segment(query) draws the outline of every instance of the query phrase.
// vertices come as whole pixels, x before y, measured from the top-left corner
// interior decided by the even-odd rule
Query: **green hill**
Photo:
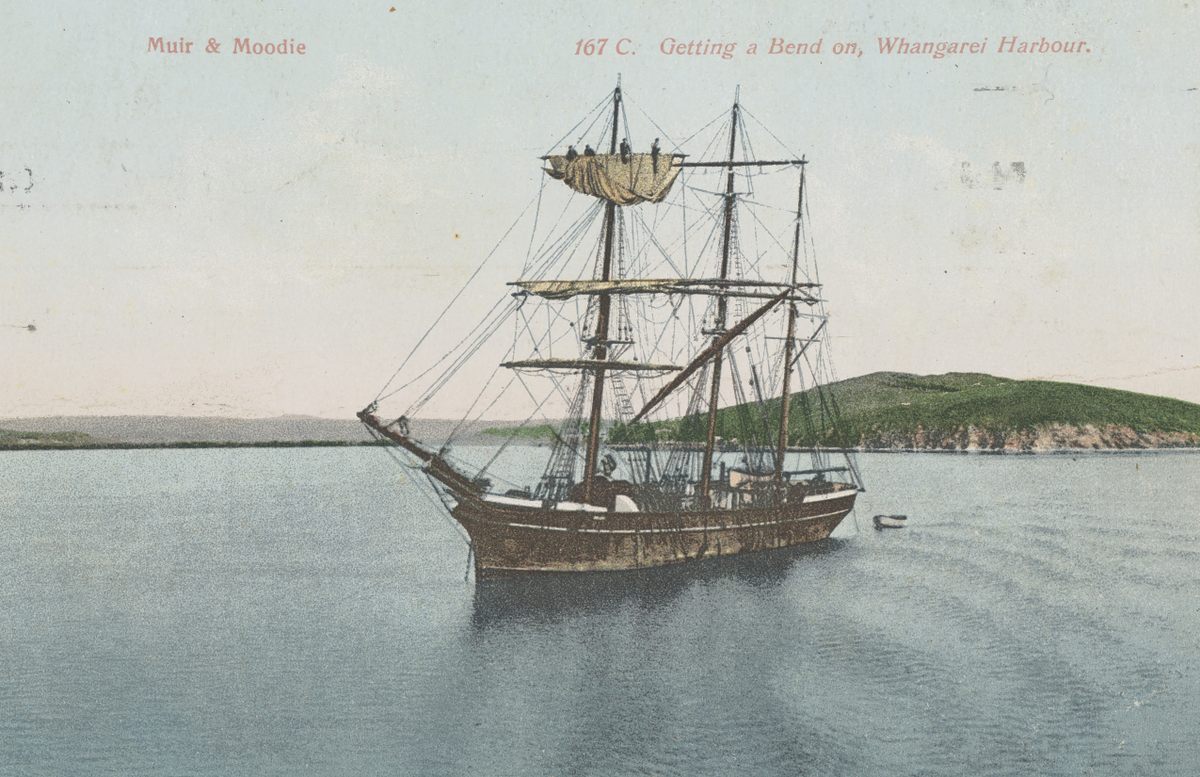
[[[1168,398],[1062,382],[1014,380],[976,373],[951,373],[929,376],[882,372],[849,379],[794,395],[789,422],[789,444],[882,449],[991,449],[1034,450],[1064,448],[1136,448],[1200,446],[1200,405]],[[725,440],[745,439],[750,429],[765,427],[777,429],[779,406],[777,398],[760,408],[756,404],[726,408],[719,411],[717,434]],[[613,442],[646,440],[651,433],[661,440],[700,442],[704,436],[704,417],[694,416],[676,420],[614,429],[610,437]]]
[[[483,434],[496,437],[513,438],[520,441],[528,441],[543,442],[553,440],[557,430],[549,425],[543,424],[529,427],[519,427],[508,426],[488,427],[482,430]]]

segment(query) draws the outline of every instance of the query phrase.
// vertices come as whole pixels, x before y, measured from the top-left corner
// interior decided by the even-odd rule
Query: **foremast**
[[[591,501],[599,451],[606,369],[602,365],[593,370],[593,386],[583,480],[584,492],[584,501]],[[599,363],[607,360],[609,348],[609,321],[611,309],[611,295],[603,292],[598,295],[598,313],[592,353],[592,359]],[[604,282],[610,281],[617,204],[609,199],[605,206],[604,243],[600,276],[596,279]],[[613,93],[613,112],[609,154],[616,154],[621,101],[621,88],[619,82]]]
[[[709,499],[716,432],[717,418],[724,349],[720,348],[713,356],[705,442],[698,495],[705,504]],[[736,96],[731,113],[727,180],[724,198],[723,233],[719,278],[722,282],[728,279],[729,259],[732,235],[732,224],[735,195],[735,170],[734,166],[739,113],[738,100]],[[718,340],[725,332],[727,313],[727,298],[719,297],[717,301],[717,313],[712,335]]]

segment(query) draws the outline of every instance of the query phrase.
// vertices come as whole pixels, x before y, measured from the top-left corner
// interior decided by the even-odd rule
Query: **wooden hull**
[[[587,512],[515,507],[474,500],[459,504],[452,513],[472,537],[477,580],[531,573],[620,571],[667,565],[708,558],[785,548],[826,539],[852,509],[857,492],[852,489],[831,499],[733,511],[665,513]]]

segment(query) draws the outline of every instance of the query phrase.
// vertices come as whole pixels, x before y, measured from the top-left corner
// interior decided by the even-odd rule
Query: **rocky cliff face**
[[[960,426],[951,430],[928,430],[921,426],[911,433],[883,433],[862,435],[858,447],[868,450],[924,450],[1028,452],[1062,450],[1114,450],[1200,447],[1200,434],[1180,432],[1139,432],[1128,426],[1110,426],[1051,424],[1028,429],[1002,431],[970,426]]]

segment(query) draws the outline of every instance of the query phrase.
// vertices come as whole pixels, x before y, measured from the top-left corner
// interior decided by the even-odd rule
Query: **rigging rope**
[[[611,92],[606,95],[591,109],[569,130],[546,150],[547,156],[562,144],[561,143],[565,140],[594,113],[596,114],[588,128],[584,130],[576,140],[576,144],[589,132],[601,114],[599,109],[608,104],[611,96]]]
[[[675,143],[665,130],[656,123],[651,116],[644,111],[639,104],[635,104],[638,110],[655,128],[659,132],[661,137],[666,139],[674,151],[678,152],[681,147],[680,144]],[[623,95],[625,102],[633,102],[628,97]]]
[[[549,399],[549,397],[545,397],[534,409],[518,426],[514,427],[512,432],[494,454],[476,474],[476,477],[483,476],[500,456],[516,438],[520,430],[524,429],[527,424],[532,420],[534,416],[540,413],[542,408]],[[513,375],[520,376],[519,372]]]
[[[777,136],[760,120],[751,112],[742,105],[742,111],[752,119],[778,143],[786,151],[794,158],[804,158],[785,143]]]
[[[526,257],[522,267],[522,276],[524,275],[533,256],[533,244],[536,236],[539,223],[542,198],[548,176],[544,174],[539,177],[539,186],[536,205],[534,215],[534,222],[530,234],[529,244],[527,245]],[[573,198],[574,192],[571,193]]]
[[[487,263],[495,254],[499,247],[520,221],[538,197],[534,197],[528,203],[497,243],[488,253],[472,273],[467,280],[421,337],[377,395],[374,401],[378,402],[421,345],[466,289],[482,270]]]
[[[451,516],[445,501],[437,490],[436,484],[420,466],[413,466],[407,465],[390,444],[386,444],[381,447],[394,462],[404,469],[418,469],[427,477],[429,487],[439,496],[436,501],[425,491],[425,487],[420,479],[414,478],[409,479],[416,491],[422,495],[442,518],[454,528],[456,534],[470,547],[471,541],[464,529]],[[373,429],[367,427],[372,437],[378,441],[388,442]]]

